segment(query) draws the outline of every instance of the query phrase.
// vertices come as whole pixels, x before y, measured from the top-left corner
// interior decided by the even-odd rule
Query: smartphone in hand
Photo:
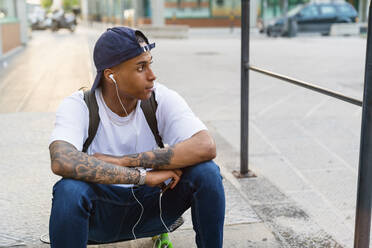
[[[168,189],[169,189],[173,182],[173,178],[172,180],[171,178],[163,182],[162,189],[161,187],[161,192],[163,193]]]

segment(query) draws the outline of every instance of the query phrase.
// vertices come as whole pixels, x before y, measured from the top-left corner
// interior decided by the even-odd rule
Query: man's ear
[[[114,74],[114,71],[111,69],[105,69],[103,73],[103,77],[105,78],[105,81],[113,82],[112,81],[109,76],[109,75]]]

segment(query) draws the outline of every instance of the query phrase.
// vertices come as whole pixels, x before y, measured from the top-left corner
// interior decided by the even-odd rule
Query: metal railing
[[[256,67],[249,64],[249,46],[250,38],[249,29],[250,7],[250,0],[241,0],[242,11],[241,28],[241,110],[241,127],[240,172],[235,171],[234,175],[238,177],[249,177],[254,176],[253,172],[249,170],[248,161],[249,113],[249,70],[257,72],[309,89],[341,100],[358,106],[362,106],[362,112],[361,135],[359,157],[359,164],[357,194],[354,241],[354,248],[368,248],[370,239],[371,213],[372,183],[372,21],[371,12],[372,8],[370,3],[369,10],[367,44],[364,85],[364,90],[363,101],[349,97],[337,92],[317,86],[313,84]]]

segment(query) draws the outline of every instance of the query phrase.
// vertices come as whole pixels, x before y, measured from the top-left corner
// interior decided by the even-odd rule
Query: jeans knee
[[[72,196],[84,194],[89,188],[89,187],[88,183],[81,181],[72,179],[64,178],[63,178],[54,185],[53,190],[53,194],[56,195],[61,195],[65,196],[65,195],[70,197]]]
[[[54,185],[53,190],[53,208],[61,210],[67,212],[68,209],[81,208],[79,209],[87,210],[91,208],[91,204],[89,196],[90,187],[88,183],[82,181],[71,179],[67,179],[63,178]]]
[[[188,168],[188,171],[189,175],[197,186],[205,186],[210,188],[217,187],[222,187],[222,178],[221,176],[219,167],[212,161],[208,161],[193,166]]]

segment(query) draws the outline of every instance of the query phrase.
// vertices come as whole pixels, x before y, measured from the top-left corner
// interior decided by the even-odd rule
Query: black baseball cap
[[[115,27],[109,28],[100,36],[95,45],[93,55],[94,61],[97,71],[96,77],[92,86],[92,90],[94,90],[98,87],[105,69],[112,67],[137,56],[138,56],[144,52],[149,51],[155,47],[155,43],[149,44],[147,37],[140,31],[132,29],[128,27]],[[137,36],[141,37],[145,40],[146,44],[145,46],[140,46]]]

